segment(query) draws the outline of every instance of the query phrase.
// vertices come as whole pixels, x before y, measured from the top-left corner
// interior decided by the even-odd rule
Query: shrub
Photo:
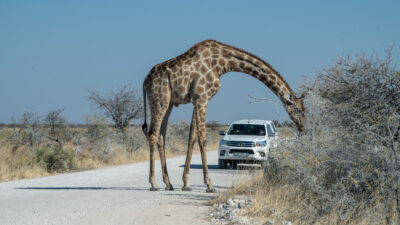
[[[286,206],[284,214],[299,224],[313,224],[318,223],[327,224],[357,224],[361,223],[372,224],[398,224],[400,220],[399,175],[400,168],[399,161],[400,142],[399,138],[400,126],[400,73],[391,62],[391,53],[384,59],[363,55],[358,56],[354,62],[349,58],[340,58],[333,67],[318,73],[315,79],[302,87],[306,95],[305,103],[307,111],[306,116],[305,133],[301,135],[294,135],[294,139],[286,139],[275,149],[270,152],[270,163],[264,170],[264,192],[275,193],[277,189],[285,187],[282,195],[286,199],[290,199],[293,207]]]
[[[37,150],[36,154],[36,158],[37,162],[41,164],[48,172],[63,172],[72,170],[76,168],[75,159],[74,155],[72,150],[60,148],[61,147],[53,147],[55,148],[47,147],[42,147]]]
[[[95,116],[86,116],[85,119],[87,124],[87,128],[85,136],[87,137],[90,143],[93,143],[101,140],[104,139],[112,132],[109,128],[107,122],[105,119],[106,118],[98,117],[94,115]]]

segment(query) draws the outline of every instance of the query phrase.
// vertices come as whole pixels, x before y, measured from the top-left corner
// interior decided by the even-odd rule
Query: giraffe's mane
[[[224,43],[214,40],[205,40],[208,41],[212,41],[222,45],[240,52],[246,55],[248,55],[260,61],[272,70],[275,74],[285,85],[288,89],[293,95],[295,97],[294,93],[291,88],[287,82],[277,70],[275,69],[268,63],[262,59],[255,55],[240,48]],[[201,41],[200,43],[202,43]]]

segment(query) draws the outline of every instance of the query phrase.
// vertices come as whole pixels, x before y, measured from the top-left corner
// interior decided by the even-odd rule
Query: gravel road
[[[0,225],[14,224],[19,225],[27,224],[31,225],[40,224],[94,224],[98,225],[125,224],[209,224],[205,217],[209,209],[204,203],[216,194],[205,193],[206,188],[203,182],[200,154],[193,155],[190,173],[190,181],[193,191],[189,192],[184,192],[179,189],[183,186],[182,178],[185,157],[169,158],[167,162],[171,181],[176,191],[163,191],[165,186],[162,182],[160,163],[156,162],[156,178],[161,191],[155,192],[150,192],[148,183],[149,163],[145,162],[81,172],[31,179],[0,183]],[[228,188],[242,176],[242,172],[235,170],[222,170],[217,167],[217,151],[212,151],[207,154],[210,177],[213,184],[218,191]]]

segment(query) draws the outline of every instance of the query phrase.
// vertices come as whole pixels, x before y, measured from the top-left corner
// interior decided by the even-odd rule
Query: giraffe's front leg
[[[195,113],[193,112],[191,125],[190,128],[189,137],[188,148],[186,158],[185,166],[183,175],[182,179],[183,179],[184,184],[182,188],[183,191],[191,191],[192,189],[189,184],[189,175],[190,165],[191,161],[192,153],[193,148],[196,141],[196,137],[197,135]]]
[[[208,170],[208,166],[207,162],[205,144],[206,146],[206,117],[205,119],[206,113],[207,103],[204,103],[200,105],[197,105],[196,116],[198,135],[198,141],[200,149],[202,161],[204,182],[207,187],[206,192],[211,193],[217,192],[216,191],[216,190],[213,186],[209,177]]]

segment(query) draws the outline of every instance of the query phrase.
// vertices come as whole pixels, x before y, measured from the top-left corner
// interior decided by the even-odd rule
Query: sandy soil
[[[145,162],[81,172],[31,179],[0,183],[0,224],[4,225],[13,224],[20,225],[27,224],[31,225],[40,224],[95,224],[99,225],[120,224],[203,224],[209,224],[206,216],[210,208],[204,204],[216,194],[205,193],[206,188],[203,182],[200,154],[193,155],[190,174],[190,181],[193,191],[189,192],[184,192],[180,190],[183,184],[181,180],[185,156],[167,159],[168,171],[175,191],[163,191],[165,186],[162,182],[160,163],[156,163],[156,178],[161,191],[155,192],[150,192],[148,183],[149,163]],[[218,191],[222,191],[238,181],[243,173],[236,170],[219,170],[217,164],[217,151],[208,152],[208,162],[211,180]]]

